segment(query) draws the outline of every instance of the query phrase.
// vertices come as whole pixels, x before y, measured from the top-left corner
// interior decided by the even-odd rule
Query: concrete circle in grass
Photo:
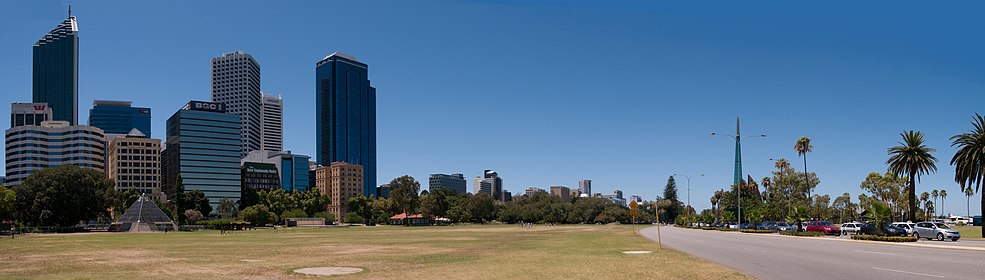
[[[622,253],[626,254],[630,254],[634,255],[641,254],[648,254],[653,252],[651,251],[625,251]]]
[[[349,267],[315,267],[311,268],[305,268],[295,269],[294,272],[296,273],[309,275],[326,276],[341,275],[357,273],[363,271],[363,268]]]

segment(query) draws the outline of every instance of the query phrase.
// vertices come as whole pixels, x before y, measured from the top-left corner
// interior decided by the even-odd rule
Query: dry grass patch
[[[130,279],[139,274],[142,279],[309,279],[292,271],[300,268],[333,266],[363,268],[364,272],[332,277],[332,279],[601,279],[638,278],[655,279],[743,279],[747,277],[729,269],[671,250],[661,250],[653,243],[632,233],[633,227],[616,225],[540,226],[530,229],[507,225],[477,225],[441,227],[404,227],[394,226],[244,231],[222,236],[215,232],[152,234],[71,234],[30,236],[0,240],[0,278],[25,279],[43,278],[50,279]],[[650,254],[628,255],[622,252],[637,250],[654,251]],[[263,260],[259,262],[245,262],[240,260]]]

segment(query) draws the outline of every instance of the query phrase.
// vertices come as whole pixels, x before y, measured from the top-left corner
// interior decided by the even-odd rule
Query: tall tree
[[[939,197],[939,191],[935,189],[933,191],[932,189],[931,195],[933,199],[933,201],[935,205],[937,204],[937,200]],[[937,212],[932,212],[934,218],[935,217],[936,217]]]
[[[930,194],[927,192],[922,192],[919,198],[921,204],[926,205],[930,198]],[[924,219],[927,220],[929,216],[928,215],[928,210],[925,206],[923,211],[924,213]]]
[[[419,202],[420,184],[411,176],[406,175],[393,179],[389,184],[391,188],[389,198],[396,206],[398,210],[409,214],[414,213],[417,209]]]
[[[120,193],[115,190],[113,181],[100,172],[73,166],[62,166],[55,168],[42,169],[30,174],[23,183],[15,187],[16,198],[15,202],[16,208],[20,213],[20,219],[30,225],[41,226],[53,225],[62,226],[69,226],[76,225],[81,221],[95,219],[99,217],[108,217],[108,209],[120,203]]]
[[[944,215],[946,210],[945,205],[945,200],[947,196],[947,194],[946,190],[943,190],[943,189],[939,191],[939,195],[941,198],[940,205],[941,203],[941,211],[942,209],[941,215]]]
[[[899,134],[904,140],[898,143],[901,145],[888,148],[887,151],[890,156],[886,163],[889,165],[889,171],[898,176],[905,175],[909,178],[909,186],[907,187],[909,207],[909,211],[908,216],[909,220],[915,220],[915,212],[917,208],[916,201],[915,184],[919,180],[921,175],[936,172],[936,159],[931,153],[935,152],[936,150],[925,145],[924,136],[922,132],[910,130]]]
[[[966,198],[967,216],[971,217],[970,212],[970,199],[974,194],[974,190],[971,186],[963,187],[963,191],[966,196]]]
[[[680,208],[681,204],[678,199],[677,188],[675,180],[673,176],[670,176],[665,186],[663,193],[663,198],[669,201],[671,204],[667,210],[666,214],[666,218],[670,221],[675,220],[680,213]]]
[[[810,138],[806,136],[802,136],[795,142],[794,149],[798,154],[798,155],[803,157],[804,165],[804,171],[806,188],[808,191],[807,195],[808,201],[808,206],[810,203],[811,193],[810,180],[807,176],[808,171],[807,166],[807,154],[813,150]]]
[[[952,146],[959,149],[952,158],[950,164],[955,167],[955,181],[960,185],[962,189],[966,188],[971,189],[974,185],[975,191],[981,192],[983,181],[985,181],[985,118],[976,113],[975,117],[972,122],[973,128],[965,133],[957,135],[951,137],[952,142]],[[981,210],[985,213],[985,195],[981,195]],[[985,225],[982,228],[982,234],[985,235]]]
[[[0,221],[14,220],[16,211],[15,203],[16,199],[16,194],[13,190],[5,188],[4,186],[0,185]]]

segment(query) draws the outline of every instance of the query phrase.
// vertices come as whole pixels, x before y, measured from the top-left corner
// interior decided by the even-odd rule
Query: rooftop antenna
[[[68,5],[68,17],[71,17],[71,5]]]

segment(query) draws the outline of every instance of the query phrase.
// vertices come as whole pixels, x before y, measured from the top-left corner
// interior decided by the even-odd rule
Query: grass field
[[[185,233],[143,233],[131,234],[109,233],[44,235],[0,239],[0,279],[74,279],[78,278],[107,279],[147,278],[152,279],[274,279],[309,278],[292,272],[296,268],[328,266],[347,266],[364,268],[364,272],[332,278],[347,279],[715,279],[745,279],[749,277],[729,269],[671,250],[659,250],[656,244],[634,234],[631,226],[621,225],[538,226],[532,229],[524,229],[517,226],[498,225],[492,226],[412,227],[387,226],[313,229],[265,229],[221,235],[216,231]],[[628,250],[653,250],[653,254],[629,255],[621,253]],[[262,262],[244,262],[240,260],[262,260]]]
[[[959,231],[962,239],[982,239],[981,226],[954,226],[953,228]]]

